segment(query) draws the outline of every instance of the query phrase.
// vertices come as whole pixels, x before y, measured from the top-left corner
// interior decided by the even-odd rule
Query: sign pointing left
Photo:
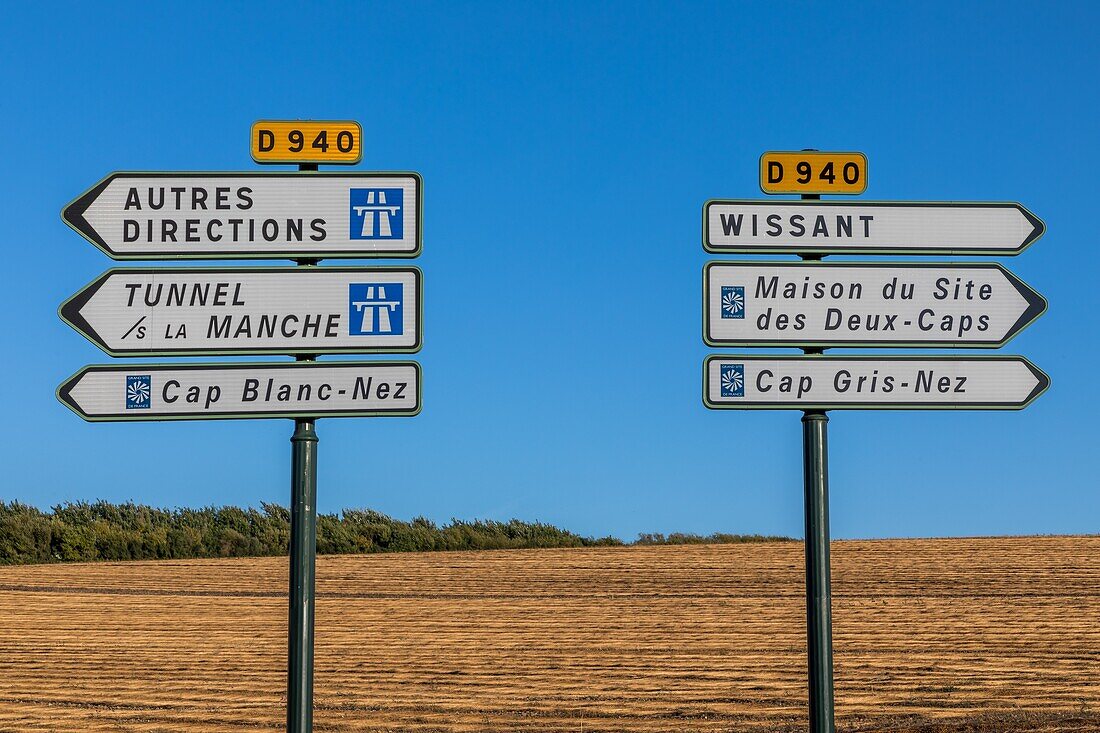
[[[85,367],[58,388],[58,399],[87,421],[134,421],[253,418],[411,416],[420,412],[420,367],[414,362],[302,362],[275,364],[258,363],[97,365]]]
[[[415,173],[228,172],[224,173],[112,173],[62,209],[62,218],[68,225],[113,259],[166,259],[333,258],[416,257],[421,251],[421,178]]]
[[[222,354],[304,354],[398,352],[419,351],[421,343],[421,274],[417,268],[312,267],[308,268],[270,267],[266,268],[122,268],[109,270],[60,306],[60,318],[112,356],[128,356]]]

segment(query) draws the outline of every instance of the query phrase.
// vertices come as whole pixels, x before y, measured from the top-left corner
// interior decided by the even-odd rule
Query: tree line
[[[0,501],[0,564],[206,558],[287,555],[289,546],[290,512],[285,506],[263,503],[260,509],[226,506],[220,507],[161,509],[133,503],[113,504],[105,501],[68,503],[56,506],[47,512],[23,503]],[[389,552],[580,547],[601,546],[720,543],[784,540],[788,538],[751,535],[640,534],[635,542],[629,544],[615,537],[591,538],[538,522],[453,519],[441,526],[421,516],[405,522],[369,509],[349,509],[336,514],[317,515],[317,550],[319,554],[352,554]]]

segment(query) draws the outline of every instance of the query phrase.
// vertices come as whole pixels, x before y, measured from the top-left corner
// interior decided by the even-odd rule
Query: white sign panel
[[[217,258],[316,258],[413,257],[421,252],[421,178],[415,173],[234,172],[230,173],[113,173],[68,205],[61,214],[66,223],[114,259]]]
[[[1022,409],[1049,387],[1050,378],[1023,357],[813,356],[771,356],[730,355],[708,357],[704,364],[704,404],[716,409]]]
[[[312,268],[275,267],[267,268],[125,268],[109,270],[62,305],[59,316],[109,354],[117,356],[219,354],[295,354],[405,352],[418,351],[421,344],[421,272],[415,268],[316,267]]]
[[[1046,310],[1046,300],[998,264],[839,263],[801,262],[712,262],[704,268],[704,341],[709,345],[786,345],[823,346],[864,345],[889,346],[1000,347]]]
[[[708,252],[743,253],[969,254],[1016,255],[1042,235],[1046,227],[1039,218],[1018,203],[972,203],[866,202],[774,200],[716,200],[705,203],[703,219],[703,245]]]
[[[255,363],[222,364],[114,365],[85,367],[58,388],[58,399],[88,421],[127,421],[299,417],[412,416],[420,411],[420,366],[413,362],[353,362],[301,363]]]

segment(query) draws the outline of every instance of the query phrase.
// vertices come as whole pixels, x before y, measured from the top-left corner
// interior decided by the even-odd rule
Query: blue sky
[[[1095,256],[1100,53],[1093,37],[1100,10],[1094,3],[609,4],[507,2],[461,6],[451,3],[186,4],[168,9],[144,3],[11,8],[0,58],[6,174],[0,182],[0,244],[5,264],[0,304],[7,315],[2,396],[8,418],[2,449],[8,474],[0,498],[42,505],[93,498],[171,506],[289,501],[289,420],[87,425],[54,399],[55,386],[84,364],[112,361],[57,318],[56,306],[113,263],[59,221],[60,207],[112,170],[249,170],[248,129],[255,118],[357,119],[364,125],[364,170],[415,170],[423,175],[425,300],[424,411],[417,418],[320,421],[320,510],[369,506],[399,517],[537,519],[596,535],[658,531],[802,533],[800,412],[708,412],[701,404],[700,271],[708,259],[699,242],[701,204],[710,197],[757,198],[757,157],[768,149],[862,150],[870,160],[868,200],[1019,200],[1046,221],[1048,234],[1021,256],[999,260],[1050,300],[1050,310],[1000,352],[1026,355],[1053,377],[1052,389],[1023,413],[836,412],[830,423],[833,534],[854,537],[1097,532],[1100,504],[1092,459],[1096,449],[1098,269]]]

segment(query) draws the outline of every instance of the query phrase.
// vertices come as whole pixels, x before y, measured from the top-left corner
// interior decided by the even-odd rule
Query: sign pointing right
[[[1025,358],[1017,356],[970,357],[954,356],[906,356],[731,355],[708,357],[704,364],[704,404],[710,409],[1023,409],[1049,387],[1050,378]]]
[[[706,251],[715,253],[930,254],[1016,255],[1044,234],[1045,224],[1019,203],[917,202],[859,202],[807,200],[711,200],[704,205],[703,226],[703,246]]]
[[[771,346],[851,346],[996,347],[1004,344],[1043,313],[1047,305],[1044,298],[997,263],[911,263],[711,262],[704,269],[704,342],[710,345]]]

